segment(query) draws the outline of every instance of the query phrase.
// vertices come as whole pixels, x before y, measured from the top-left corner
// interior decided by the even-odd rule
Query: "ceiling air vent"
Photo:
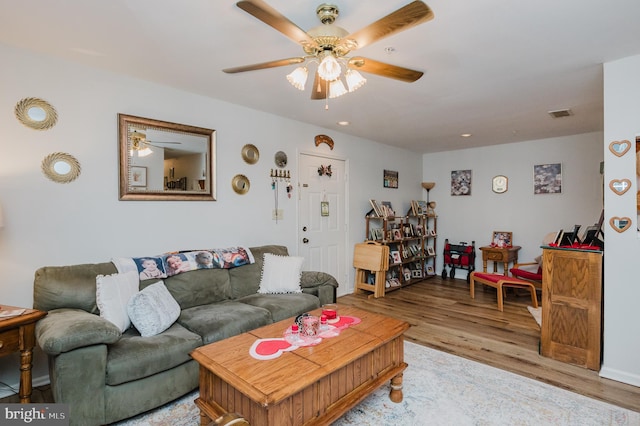
[[[564,109],[562,110],[548,111],[548,114],[553,118],[558,118],[567,117],[573,115],[573,112],[569,109]]]

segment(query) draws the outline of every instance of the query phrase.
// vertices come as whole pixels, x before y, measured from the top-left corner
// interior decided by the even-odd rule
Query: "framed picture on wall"
[[[139,166],[131,166],[130,168],[129,185],[133,187],[147,187],[147,167]]]
[[[388,188],[398,188],[398,171],[384,170],[383,175],[383,187]]]
[[[561,163],[555,163],[549,164],[534,165],[534,194],[551,194],[562,193],[562,167]]]
[[[471,195],[471,186],[472,170],[457,170],[451,172],[451,195],[456,196]]]

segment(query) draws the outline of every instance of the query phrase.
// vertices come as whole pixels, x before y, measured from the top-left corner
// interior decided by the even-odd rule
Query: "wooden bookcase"
[[[405,216],[383,217],[366,216],[366,233],[368,241],[374,241],[389,247],[389,264],[385,279],[385,291],[391,291],[434,276],[435,272],[435,247],[437,235],[436,229],[437,217],[422,215],[409,215]],[[433,250],[431,255],[426,250],[430,245]],[[432,275],[427,275],[428,268]]]

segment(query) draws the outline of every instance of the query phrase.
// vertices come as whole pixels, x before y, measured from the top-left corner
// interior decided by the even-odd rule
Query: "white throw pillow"
[[[110,275],[109,276],[99,275],[96,278],[96,301],[101,317],[111,322],[115,325],[123,332],[130,327],[131,323],[127,310],[127,304],[131,298],[139,291],[139,279],[137,271]]]
[[[304,259],[303,257],[289,256],[282,256],[269,253],[265,253],[261,279],[258,293],[266,294],[273,293],[301,293],[300,281],[302,266]]]
[[[148,337],[153,336],[162,332],[168,328],[176,321],[180,314],[180,306],[169,292],[163,282],[159,281],[143,289],[130,299],[127,308],[130,319],[133,324],[143,337]]]

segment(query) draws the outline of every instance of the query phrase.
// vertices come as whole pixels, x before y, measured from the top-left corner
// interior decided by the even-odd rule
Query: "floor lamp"
[[[434,182],[422,182],[422,186],[427,192],[427,206],[432,212],[435,207],[435,202],[433,202],[433,206],[429,200],[429,198],[430,190],[434,188],[436,183]]]

